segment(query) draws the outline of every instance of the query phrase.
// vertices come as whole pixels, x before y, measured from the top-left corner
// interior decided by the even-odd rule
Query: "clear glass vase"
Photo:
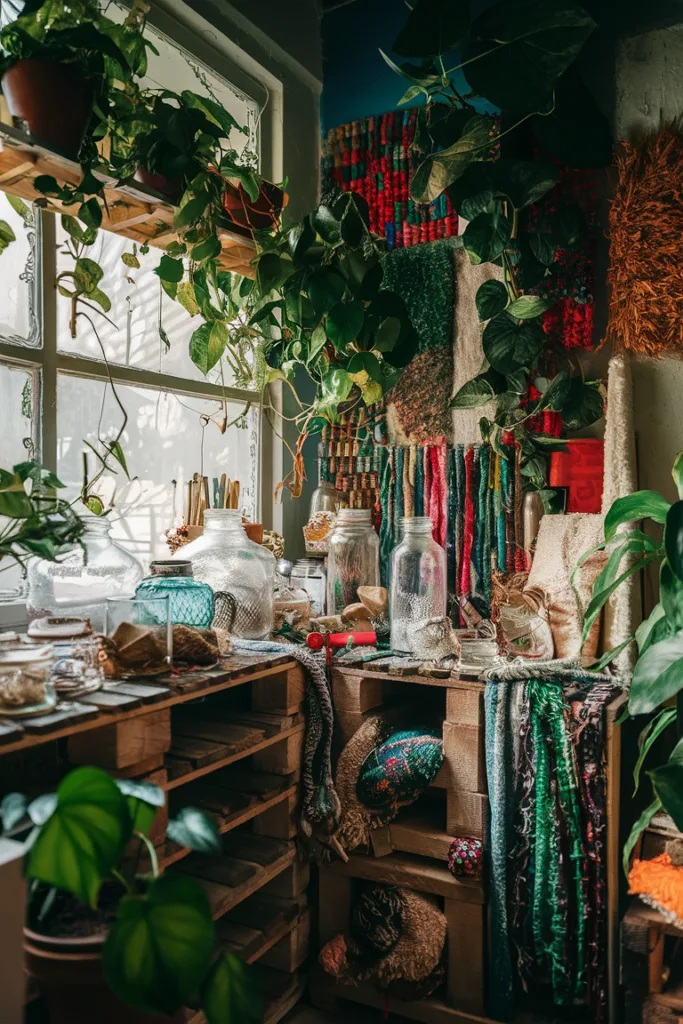
[[[380,586],[379,565],[379,538],[373,526],[371,509],[341,509],[338,515],[336,524],[329,538],[327,581],[327,615],[338,615],[349,605],[359,602],[358,586]]]
[[[391,620],[391,646],[393,650],[411,652],[409,636],[411,624],[430,618],[446,616],[447,602],[447,567],[445,550],[432,538],[432,521],[430,517],[405,517],[400,520],[403,536],[400,542],[392,551],[391,560],[390,612]]]
[[[30,560],[28,572],[29,593],[27,604],[29,621],[42,616],[77,616],[89,618],[95,632],[102,632],[104,628],[104,605],[107,599],[117,597],[132,597],[144,573],[141,563],[122,546],[111,538],[111,523],[105,518],[87,515],[82,517],[86,529],[80,543],[57,562],[38,559]]]
[[[241,513],[235,510],[221,509],[206,509],[204,516],[204,530],[202,535],[179,550],[179,560],[190,560],[194,577],[211,587],[213,593],[226,592],[234,598],[236,606],[232,631],[236,636],[246,639],[263,639],[268,637],[273,627],[273,596],[276,559],[268,549],[249,540],[242,526]]]

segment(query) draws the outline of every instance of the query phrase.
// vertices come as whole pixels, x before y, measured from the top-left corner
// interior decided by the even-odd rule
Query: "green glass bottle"
[[[182,624],[197,628],[210,628],[214,615],[214,596],[210,586],[193,577],[192,563],[187,560],[163,560],[150,562],[151,575],[142,580],[138,585],[135,593],[136,599],[169,596],[171,620],[174,625]]]

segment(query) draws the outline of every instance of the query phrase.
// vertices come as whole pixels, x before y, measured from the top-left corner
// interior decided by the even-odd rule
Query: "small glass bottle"
[[[172,623],[203,629],[211,626],[214,613],[214,594],[209,585],[193,577],[192,562],[186,559],[151,561],[150,566],[151,575],[142,580],[136,589],[135,598],[168,596],[170,600],[170,614]]]
[[[297,585],[307,592],[309,596],[312,616],[316,617],[326,615],[326,574],[322,559],[310,558],[297,559],[291,572],[291,579],[292,585]]]
[[[358,586],[380,586],[379,563],[379,539],[372,522],[372,513],[370,509],[346,509],[339,510],[335,527],[329,537],[327,580],[327,615],[338,615],[349,605],[359,602]]]
[[[237,510],[221,509],[207,509],[204,514],[204,530],[202,535],[179,550],[179,560],[190,560],[194,577],[209,585],[214,593],[226,592],[234,597],[236,607],[232,633],[244,639],[266,639],[273,628],[273,595],[276,559],[268,549],[250,540],[243,529],[241,513]]]
[[[340,506],[344,501],[344,496],[330,481],[321,481],[319,485],[312,494],[309,511],[309,520],[316,512],[331,512],[335,513]]]
[[[111,523],[107,518],[84,514],[82,520],[86,529],[80,541],[65,557],[56,562],[39,559],[31,559],[28,570],[29,592],[27,607],[29,621],[43,616],[81,616],[89,618],[95,632],[102,632],[104,625],[104,603],[110,597],[132,597],[144,573],[142,566],[136,557],[111,538]]]
[[[391,645],[393,650],[410,652],[409,639],[409,627],[416,622],[429,618],[446,616],[447,602],[447,571],[445,550],[432,538],[432,521],[430,517],[404,517],[399,521],[404,535],[391,554],[390,589]]]

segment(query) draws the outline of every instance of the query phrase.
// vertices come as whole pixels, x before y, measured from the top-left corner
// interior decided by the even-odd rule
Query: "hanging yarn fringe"
[[[618,350],[627,350],[653,357],[668,354],[683,356],[680,326],[683,313],[683,281],[680,270],[680,241],[683,234],[683,135],[676,122],[646,136],[637,145],[621,142],[616,161],[618,180],[609,215],[610,241],[610,262],[608,276],[611,294],[607,335]]]

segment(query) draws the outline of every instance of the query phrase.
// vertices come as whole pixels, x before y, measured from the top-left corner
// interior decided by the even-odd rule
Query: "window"
[[[92,313],[97,332],[81,317],[76,338],[71,338],[69,300],[56,295],[54,280],[67,259],[59,249],[62,233],[59,217],[23,206],[0,192],[0,219],[9,225],[16,238],[0,254],[0,416],[0,466],[9,466],[34,454],[56,470],[72,499],[78,496],[82,480],[84,442],[114,435],[121,424],[121,411],[114,398],[109,373],[128,417],[122,441],[131,480],[122,471],[108,475],[98,485],[98,495],[113,502],[113,534],[146,565],[152,557],[168,555],[164,532],[182,520],[188,481],[196,471],[211,478],[223,475],[241,481],[240,503],[245,514],[257,520],[260,513],[260,394],[236,387],[225,363],[205,378],[189,359],[188,340],[196,325],[182,306],[166,297],[153,270],[159,259],[159,249],[140,257],[141,269],[128,270],[120,258],[133,244],[121,237],[101,231],[91,254],[105,272],[102,284],[112,302],[109,320]],[[257,154],[259,104],[151,25],[147,32],[160,54],[149,58],[148,84],[211,93],[249,130],[248,136],[235,136],[235,146]],[[0,602],[16,602],[23,596],[21,573],[14,567],[0,572]],[[14,620],[6,608],[0,608],[0,623]],[[90,455],[91,474],[96,460]]]

